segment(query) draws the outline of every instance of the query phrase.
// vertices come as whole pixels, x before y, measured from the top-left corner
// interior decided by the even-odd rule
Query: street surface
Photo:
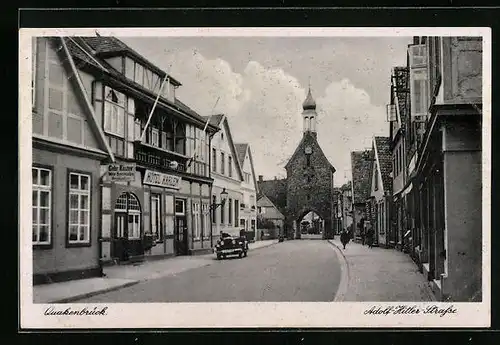
[[[79,303],[121,303],[136,302],[140,303],[155,302],[317,302],[333,301],[341,278],[339,263],[332,244],[321,240],[299,240],[285,242],[248,252],[248,257],[240,259],[236,257],[219,261],[214,259],[211,265],[192,269],[175,275],[149,280],[129,287],[77,301]]]

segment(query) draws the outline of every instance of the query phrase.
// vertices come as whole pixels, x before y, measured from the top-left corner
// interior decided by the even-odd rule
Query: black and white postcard
[[[486,28],[162,28],[20,29],[20,111],[20,304],[21,328],[89,328],[352,327],[489,327],[490,319],[491,32]]]

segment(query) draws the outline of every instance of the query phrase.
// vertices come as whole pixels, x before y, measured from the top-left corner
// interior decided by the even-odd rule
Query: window
[[[209,216],[210,218],[209,208],[208,204],[204,203],[203,205],[202,203],[202,238],[209,238],[210,234],[210,221]]]
[[[216,203],[217,205],[216,197],[214,194],[212,197],[212,223],[215,224],[216,222]]]
[[[306,155],[306,163],[307,167],[310,167],[310,155]]]
[[[221,165],[220,170],[221,174],[225,174],[225,156],[223,152],[221,152]]]
[[[228,156],[228,173],[229,177],[232,177],[232,157],[230,156]]]
[[[255,231],[255,224],[256,226],[255,222],[256,223],[255,219],[252,219],[251,222],[251,230],[254,231]]]
[[[161,222],[161,201],[160,203],[161,196],[158,194],[151,194],[151,230],[152,234],[155,239],[160,240],[162,239]]]
[[[262,212],[262,207],[258,206],[260,207],[257,207],[257,211],[260,215]]]
[[[307,182],[310,183],[311,181],[311,177],[309,174],[307,177]]]
[[[33,244],[38,245],[49,245],[51,242],[51,197],[52,181],[51,170],[40,168],[32,168],[32,232],[33,230],[32,239]]]
[[[158,147],[160,146],[159,139],[159,130],[156,128],[151,128],[151,145]]]
[[[119,236],[124,236],[125,226],[125,220],[127,223],[128,239],[139,239],[141,234],[141,209],[140,204],[136,196],[131,193],[124,192],[117,199],[115,205],[115,212],[117,215],[121,213],[120,217],[115,218],[119,223],[115,225],[117,228]]]
[[[184,215],[185,213],[185,201],[182,199],[176,199],[175,202],[175,214],[178,215]]]
[[[142,86],[144,84],[144,80],[143,76],[144,72],[144,67],[141,65],[137,63],[135,63],[135,72],[134,81]]]
[[[212,163],[211,161],[212,167],[212,171],[215,172],[217,171],[217,152],[215,148],[212,148]]]
[[[90,243],[90,189],[91,179],[90,175],[77,173],[69,173],[69,207],[68,240],[69,244]]]
[[[181,123],[177,123],[175,127],[175,152],[179,153],[184,155],[186,151],[185,145],[186,141],[186,130],[185,125]]]
[[[374,170],[374,190],[377,191],[379,187],[378,184],[379,183],[378,176],[378,170],[377,163],[375,163]]]
[[[224,204],[220,206],[220,224],[225,224],[225,209],[226,205]]]
[[[112,89],[108,87],[105,87],[104,124],[104,128],[106,132],[113,134],[120,137],[124,137],[125,119],[125,108],[126,104],[125,99],[125,95]]]
[[[198,203],[193,203],[193,210],[192,214],[193,218],[193,234],[196,239],[198,239],[201,237],[201,233],[200,214],[200,204]]]
[[[237,226],[239,217],[239,200],[234,200],[234,225]]]
[[[231,225],[232,225],[232,221],[233,209],[232,210],[233,205],[233,201],[230,197],[228,200],[229,201],[228,206],[229,207],[228,214],[228,224]]]

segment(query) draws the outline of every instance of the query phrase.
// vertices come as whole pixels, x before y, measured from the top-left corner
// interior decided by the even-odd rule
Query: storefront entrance
[[[122,193],[118,198],[115,205],[115,211],[113,235],[112,242],[112,256],[120,261],[127,261],[131,257],[145,254],[142,244],[141,223],[141,209],[140,204],[136,196],[131,193]]]
[[[186,216],[176,216],[175,225],[174,236],[175,240],[174,247],[176,255],[188,255],[188,238],[187,233]]]

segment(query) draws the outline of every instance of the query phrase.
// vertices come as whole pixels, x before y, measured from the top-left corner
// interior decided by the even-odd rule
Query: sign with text
[[[180,189],[181,177],[157,172],[146,170],[144,177],[143,183],[149,185],[159,186],[161,187],[175,189]]]
[[[131,182],[135,180],[136,164],[108,164],[108,175],[111,181]]]

